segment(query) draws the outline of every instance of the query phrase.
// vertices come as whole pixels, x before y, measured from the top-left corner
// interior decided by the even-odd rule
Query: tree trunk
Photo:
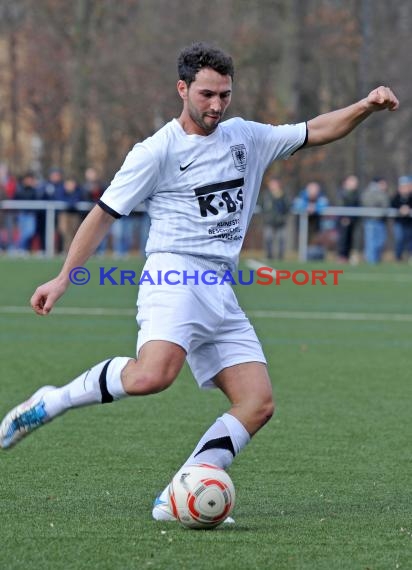
[[[10,75],[10,116],[11,138],[10,161],[11,171],[16,172],[21,168],[20,159],[18,135],[19,123],[19,104],[18,81],[18,64],[17,41],[17,34],[15,30],[12,30],[9,35],[9,53]]]
[[[80,179],[83,177],[87,164],[88,122],[88,107],[90,83],[89,72],[90,30],[90,25],[93,8],[93,4],[92,0],[76,0],[74,40],[73,90],[72,109],[73,113],[72,144],[72,173]]]

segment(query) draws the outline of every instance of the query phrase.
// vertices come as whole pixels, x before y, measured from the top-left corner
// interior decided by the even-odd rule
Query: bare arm
[[[391,111],[395,111],[399,106],[399,101],[391,90],[387,87],[382,86],[370,92],[367,97],[347,107],[328,113],[323,114],[316,117],[308,122],[308,137],[307,146],[323,145],[341,138],[347,135],[358,125],[368,117],[371,113],[385,109]]]
[[[115,220],[112,216],[96,205],[90,212],[79,228],[73,240],[63,266],[58,276],[54,279],[38,287],[34,293],[30,302],[33,309],[38,315],[47,315],[51,310],[57,300],[63,295],[70,283],[69,276],[72,269],[76,267],[83,266],[92,254],[93,254]]]

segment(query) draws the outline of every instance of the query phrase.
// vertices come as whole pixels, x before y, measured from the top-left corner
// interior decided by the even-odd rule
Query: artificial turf
[[[237,490],[236,525],[223,525],[214,531],[190,531],[175,523],[156,523],[150,518],[152,499],[161,490],[213,420],[227,408],[224,397],[216,391],[199,391],[187,367],[166,393],[68,412],[8,452],[0,452],[0,569],[5,570],[28,568],[58,570],[177,569],[373,570],[412,569],[411,382],[412,320],[411,269],[405,265],[346,266],[337,286],[299,286],[285,282],[278,286],[237,286],[236,291],[243,307],[249,313],[264,346],[278,404],[276,415],[234,462],[230,472]],[[136,326],[133,316],[136,286],[98,286],[98,267],[140,268],[139,260],[94,259],[88,264],[92,278],[84,287],[72,286],[57,308],[76,308],[75,315],[57,311],[43,319],[24,309],[36,285],[55,274],[61,261],[1,259],[0,264],[1,289],[0,312],[0,416],[43,384],[63,384],[94,363],[114,355],[134,355]],[[321,264],[304,266],[306,270],[338,267]],[[91,314],[97,308],[113,309],[110,315]],[[285,262],[280,267],[293,270],[303,266]]]

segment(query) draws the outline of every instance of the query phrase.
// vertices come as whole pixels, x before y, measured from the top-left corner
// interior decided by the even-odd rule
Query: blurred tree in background
[[[8,164],[16,174],[29,167],[43,174],[52,166],[59,166],[81,177],[87,165],[96,166],[106,180],[110,179],[133,144],[149,135],[180,112],[180,102],[176,93],[176,56],[182,47],[198,39],[214,43],[233,54],[236,66],[234,93],[230,114],[274,124],[309,119],[317,114],[352,103],[380,84],[390,85],[401,99],[401,109],[392,116],[372,117],[347,139],[326,147],[311,149],[276,167],[296,191],[308,179],[318,179],[333,193],[336,185],[347,173],[356,171],[364,180],[376,175],[383,175],[394,181],[399,174],[412,171],[411,82],[408,70],[412,39],[412,4],[407,0],[399,0],[389,3],[360,0],[75,0],[0,0],[0,161]]]

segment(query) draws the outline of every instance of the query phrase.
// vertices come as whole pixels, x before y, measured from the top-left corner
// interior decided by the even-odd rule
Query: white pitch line
[[[376,321],[399,322],[412,322],[412,314],[358,313],[332,312],[288,311],[260,310],[251,310],[246,312],[251,318],[274,319],[327,320],[356,321]],[[128,317],[136,315],[136,310],[132,309],[100,308],[60,307],[53,308],[52,314],[67,316],[81,316]],[[16,306],[0,306],[0,314],[32,314],[32,310],[28,307]]]
[[[345,266],[341,264],[337,265],[337,267],[344,272],[340,277],[348,281],[358,281],[375,282],[379,281],[392,282],[401,282],[412,283],[412,270],[409,275],[400,273],[392,273],[388,274],[384,273],[363,273],[355,271],[345,271]],[[245,264],[249,269],[256,270],[262,267],[268,267],[273,270],[273,277],[276,277],[276,269],[264,262],[254,259],[246,259]],[[291,268],[291,274],[293,271]]]
[[[245,263],[249,269],[257,270],[258,269],[264,266],[266,267],[270,267],[273,271],[274,272],[273,276],[276,276],[276,269],[268,265],[264,265],[261,261],[254,259],[249,259],[245,260]]]
[[[412,314],[398,314],[354,313],[332,312],[312,312],[290,311],[253,310],[246,312],[250,317],[268,319],[268,318],[279,319],[333,320],[352,321],[377,321],[400,322],[412,322]]]
[[[54,307],[51,314],[56,314],[74,316],[135,316],[137,311],[132,309],[101,308],[92,308],[70,307]],[[34,313],[30,307],[18,306],[0,306],[0,314],[27,314]]]
[[[372,274],[365,273],[345,272],[345,269],[342,277],[346,280],[355,281],[378,282],[405,282],[412,284],[412,271],[410,275],[400,274],[370,273]]]

